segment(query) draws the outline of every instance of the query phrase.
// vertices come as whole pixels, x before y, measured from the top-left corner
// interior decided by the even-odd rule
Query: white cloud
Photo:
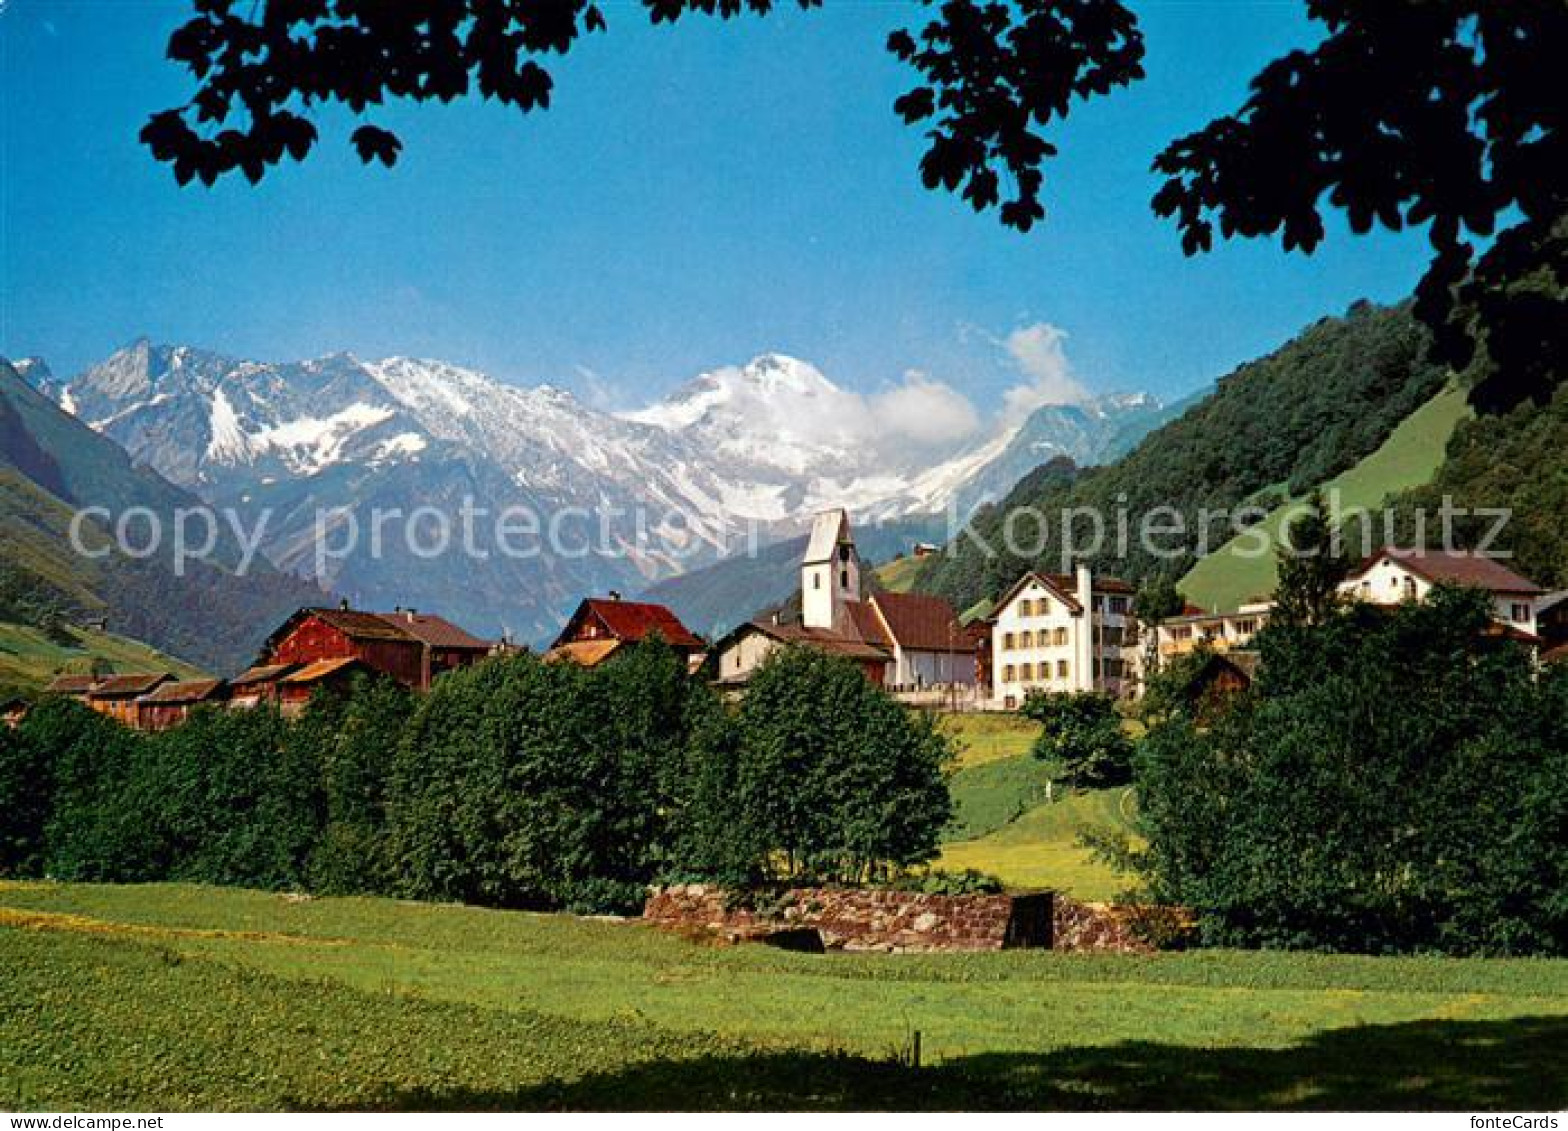
[[[1073,371],[1065,351],[1066,331],[1044,321],[1015,328],[1001,344],[1028,382],[1008,389],[1004,395],[1004,417],[1018,421],[1042,405],[1079,403],[1089,398],[1090,392]]]
[[[870,409],[883,432],[924,445],[952,444],[971,437],[980,427],[979,415],[970,401],[953,387],[918,371],[909,371],[902,384],[875,394],[870,399]]]

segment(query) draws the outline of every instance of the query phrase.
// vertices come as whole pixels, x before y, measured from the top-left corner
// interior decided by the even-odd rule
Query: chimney
[[[618,590],[611,589],[608,593],[609,600],[614,601],[619,601],[623,598],[621,594]]]
[[[414,623],[417,615],[417,609],[410,607],[404,611],[406,618],[409,623]]]
[[[1087,565],[1081,563],[1076,566],[1076,597],[1082,607],[1086,610],[1092,609],[1092,577],[1090,569]]]
[[[340,610],[345,612],[350,611],[351,606],[349,600],[343,597],[340,601]]]

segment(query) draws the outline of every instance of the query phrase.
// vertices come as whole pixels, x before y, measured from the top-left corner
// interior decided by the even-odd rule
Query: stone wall
[[[1081,903],[1053,893],[950,896],[880,889],[802,888],[741,898],[711,885],[692,884],[654,890],[645,905],[644,918],[657,926],[699,938],[734,943],[759,940],[799,948],[814,930],[824,947],[847,950],[905,952],[998,950],[1021,947],[1132,952],[1152,950],[1140,930],[1140,915],[1127,909]]]

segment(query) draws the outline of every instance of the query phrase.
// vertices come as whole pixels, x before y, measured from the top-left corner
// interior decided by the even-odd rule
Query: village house
[[[345,604],[337,608],[301,608],[268,637],[255,664],[259,668],[282,665],[301,666],[328,660],[356,658],[370,670],[384,674],[413,690],[426,691],[442,673],[478,662],[491,654],[493,644],[475,637],[441,617],[401,608],[390,614],[352,610]]]
[[[1560,590],[1543,595],[1536,603],[1536,632],[1542,641],[1542,647],[1548,652],[1554,652],[1568,647],[1568,590]]]
[[[43,690],[46,695],[70,698],[85,704],[89,692],[103,677],[92,674],[57,674]]]
[[[136,673],[103,677],[95,682],[85,695],[85,703],[91,709],[116,720],[129,727],[136,727],[139,722],[138,699],[167,683],[173,682],[174,677],[167,673]]]
[[[228,681],[228,703],[231,708],[246,709],[266,704],[276,704],[280,697],[280,680],[299,666],[294,664],[255,665]]]
[[[1080,566],[1072,576],[1030,572],[1021,577],[997,603],[990,622],[992,695],[1006,710],[1018,707],[1030,691],[1063,692],[1097,691],[1119,696],[1129,686],[1131,673],[1126,658],[1133,586],[1111,577],[1095,578],[1087,566]]]
[[[1445,583],[1481,589],[1491,597],[1494,619],[1524,641],[1537,643],[1537,602],[1546,594],[1539,586],[1509,569],[1493,557],[1469,552],[1385,547],[1365,560],[1339,587],[1342,595],[1375,605],[1391,606],[1424,599],[1435,585]]]
[[[343,695],[349,691],[355,678],[373,674],[373,670],[368,664],[354,657],[338,657],[307,664],[277,677],[275,682],[276,694],[275,700],[281,713],[287,717],[296,717],[302,713],[316,694],[321,691]]]
[[[227,684],[218,678],[165,683],[136,700],[136,728],[146,731],[162,731],[184,722],[196,707],[204,705],[221,705],[227,700]]]
[[[1219,653],[1248,648],[1258,632],[1267,622],[1273,610],[1273,602],[1266,599],[1255,599],[1230,612],[1208,612],[1191,607],[1181,615],[1163,620],[1155,628],[1155,650],[1161,663],[1189,654],[1200,647]]]
[[[973,688],[976,682],[976,651],[973,636],[962,626],[948,601],[934,596],[877,592],[862,600],[861,564],[847,512],[840,508],[816,515],[801,564],[800,610],[798,623],[780,611],[738,626],[715,646],[715,679],[722,687],[743,688],[754,671],[780,646],[801,645],[855,661],[871,681],[909,695],[932,689]]]
[[[656,637],[685,657],[692,670],[700,664],[706,649],[704,641],[689,630],[669,608],[660,604],[622,600],[619,594],[612,592],[608,598],[589,598],[581,602],[544,656],[546,663],[571,662],[590,667],[603,663],[622,649]]]

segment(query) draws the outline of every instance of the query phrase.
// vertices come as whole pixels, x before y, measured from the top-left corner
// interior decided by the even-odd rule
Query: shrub
[[[1131,778],[1132,745],[1124,732],[1112,697],[1094,692],[1056,693],[1031,691],[1024,701],[1020,713],[1042,725],[1043,729],[1033,748],[1034,757],[1055,765],[1057,779],[1081,788],[1104,788],[1126,784]]]

